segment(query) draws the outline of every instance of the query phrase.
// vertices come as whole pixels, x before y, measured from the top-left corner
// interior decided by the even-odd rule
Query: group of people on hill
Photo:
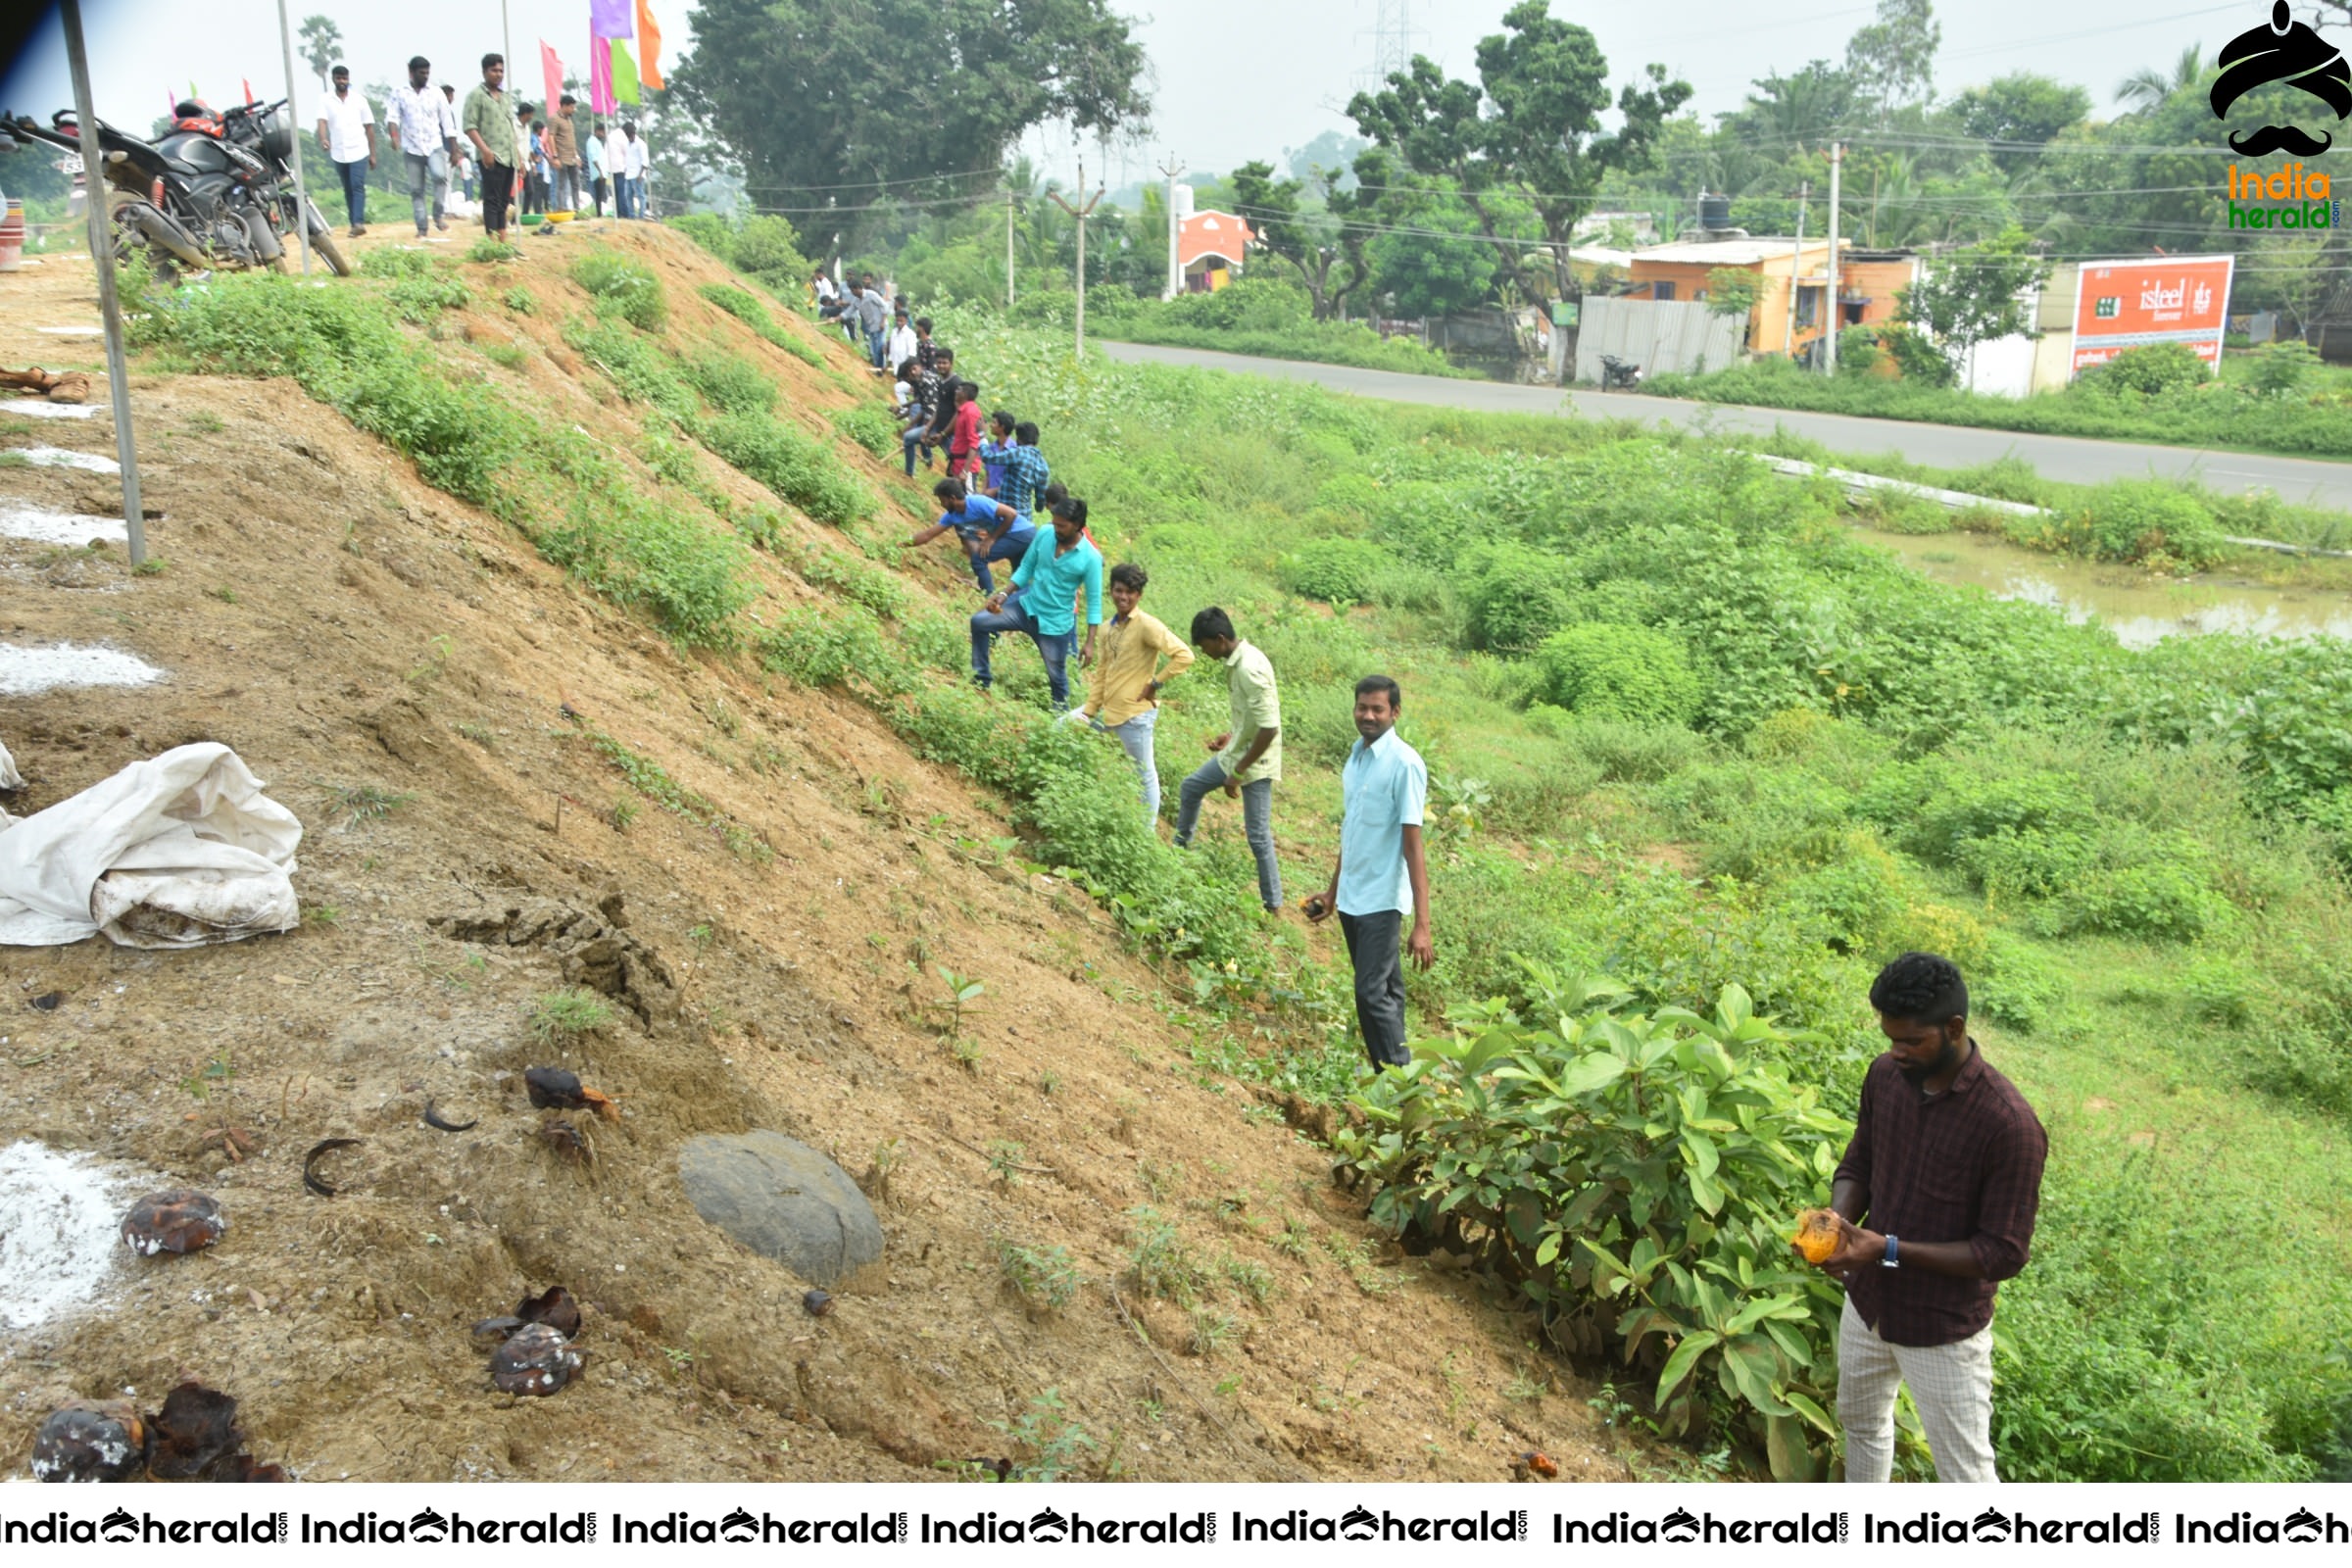
[[[491,52],[481,58],[482,80],[460,105],[453,85],[431,86],[431,63],[421,54],[409,60],[407,81],[394,89],[385,107],[382,133],[401,162],[402,183],[410,195],[417,239],[445,231],[453,187],[479,204],[484,230],[503,242],[515,206],[524,214],[577,211],[586,206],[601,219],[609,199],[617,219],[647,218],[648,149],[633,121],[580,121],[575,96],[564,93],[552,107],[508,102],[503,55]],[[379,158],[374,111],[364,95],[353,92],[348,66],[337,64],[317,128],[319,146],[336,170],[348,210],[350,237],[366,234],[367,179]]]

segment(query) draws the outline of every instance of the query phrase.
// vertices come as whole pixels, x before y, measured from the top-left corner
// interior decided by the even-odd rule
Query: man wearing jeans
[[[2028,1260],[2047,1149],[2047,1136],[2031,1106],[2010,1081],[1987,1062],[1967,1031],[1968,992],[1958,967],[1935,954],[1906,953],[1883,968],[1869,994],[1889,1048],[1865,1072],[1853,1137],[1833,1177],[1832,1207],[1838,1219],[1839,1245],[1819,1266],[1847,1286],[1838,1344],[1838,1416],[1846,1438],[1846,1480],[1885,1483],[1891,1473],[1897,1384],[1911,1389],[1939,1482],[1996,1482],[1990,1436],[1993,1310],[1997,1282],[2018,1275]]]
[[[372,111],[364,96],[351,93],[349,68],[337,64],[331,74],[333,92],[324,102],[318,131],[321,148],[337,170],[346,199],[349,219],[348,236],[356,238],[365,234],[367,176],[376,160],[375,131]]]
[[[970,495],[961,479],[946,478],[934,485],[934,494],[944,510],[935,523],[911,535],[906,542],[907,548],[919,548],[953,530],[970,561],[976,583],[984,597],[996,594],[991,563],[1007,560],[1024,562],[1037,532],[1031,520],[990,497]]]
[[[1358,1021],[1373,1067],[1403,1066],[1409,1059],[1399,937],[1408,916],[1412,927],[1402,946],[1424,971],[1434,962],[1429,889],[1421,827],[1427,793],[1427,769],[1420,756],[1394,732],[1402,706],[1399,686],[1387,675],[1371,675],[1356,682],[1353,714],[1359,734],[1343,771],[1344,813],[1340,854],[1328,891],[1308,903],[1308,917],[1318,923],[1337,910],[1352,966]]]
[[[1149,578],[1143,566],[1122,563],[1109,572],[1109,591],[1115,614],[1104,633],[1102,659],[1085,705],[1067,716],[1113,735],[1139,771],[1148,826],[1156,821],[1161,796],[1154,755],[1154,735],[1159,692],[1194,663],[1194,652],[1159,620],[1138,609]]]
[[[485,233],[493,241],[503,242],[507,235],[509,211],[519,155],[515,119],[502,91],[506,65],[501,54],[489,53],[481,57],[482,83],[468,94],[460,120],[464,132],[472,145],[479,168],[481,214]]]
[[[442,95],[429,87],[430,64],[419,55],[409,62],[409,81],[395,90],[387,110],[386,130],[401,150],[407,186],[411,196],[416,238],[428,237],[428,222],[446,230],[446,222],[433,213],[438,187],[434,184],[433,154],[454,152],[455,138],[449,135]]]
[[[1010,632],[1026,633],[1038,647],[1046,667],[1055,711],[1068,710],[1067,662],[1075,619],[1075,595],[1084,588],[1087,628],[1083,657],[1091,660],[1101,615],[1103,571],[1100,553],[1085,535],[1086,502],[1067,497],[1054,506],[1052,530],[1038,529],[1013,575],[1011,593],[995,593],[969,622],[973,676],[983,691],[994,683],[989,645],[995,636]]]
[[[1261,904],[1269,913],[1279,913],[1284,906],[1280,872],[1271,826],[1271,796],[1281,770],[1279,695],[1270,663],[1261,652],[1238,637],[1228,614],[1213,606],[1195,613],[1190,638],[1202,655],[1225,663],[1229,690],[1229,730],[1209,741],[1210,760],[1182,781],[1174,841],[1180,849],[1191,845],[1202,800],[1218,788],[1243,802],[1246,835],[1255,860]]]

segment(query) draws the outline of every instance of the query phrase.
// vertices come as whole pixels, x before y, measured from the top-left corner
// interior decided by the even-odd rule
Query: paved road
[[[1898,453],[1912,461],[1938,467],[1964,467],[2015,453],[2051,479],[2088,484],[2119,477],[2194,475],[2218,491],[2268,488],[2292,501],[2352,511],[2352,464],[2167,446],[2062,437],[1803,412],[1709,405],[1632,394],[1612,394],[1438,377],[1107,341],[1099,345],[1113,360],[1205,368],[1313,382],[1365,397],[1483,411],[1672,420],[1686,425],[1708,417],[1716,429],[1769,431],[1778,425],[1842,453]]]

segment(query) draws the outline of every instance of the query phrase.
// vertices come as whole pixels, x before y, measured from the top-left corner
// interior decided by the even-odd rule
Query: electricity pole
[[[1163,291],[1163,300],[1173,299],[1182,287],[1182,278],[1179,244],[1180,227],[1175,195],[1176,177],[1185,172],[1185,166],[1171,154],[1168,162],[1157,167],[1165,178],[1165,204],[1167,211],[1167,240],[1168,252],[1167,278]]]
[[[135,567],[146,561],[143,518],[122,317],[115,270],[115,236],[105,152],[101,148],[78,0],[63,0],[61,14],[75,103],[77,140],[84,175],[88,235],[99,294],[130,564]]]
[[[1839,201],[1841,182],[1842,144],[1834,142],[1831,152],[1831,181],[1828,221],[1827,301],[1828,316],[1825,323],[1824,358],[1824,372],[1833,376],[1837,370],[1838,333],[1841,322],[1839,301]]]
[[[1795,238],[1783,345],[1793,360],[1795,356],[1794,334],[1796,327],[1796,307],[1803,252],[1803,239],[1809,182],[1800,180],[1800,196],[1795,227]]]
[[[1006,251],[1005,273],[1006,281],[1005,304],[1008,313],[1013,306],[1015,294],[1015,196],[1008,183],[1006,191]]]
[[[304,137],[298,132],[301,122],[296,104],[296,88],[285,0],[278,3],[283,56],[288,91],[286,110],[289,124],[297,129],[290,146],[289,165],[297,200],[297,220],[295,226],[300,254],[302,273],[307,277],[311,270],[311,248],[308,237],[309,205],[301,165],[301,147]]]
[[[1075,219],[1077,231],[1077,255],[1075,312],[1075,353],[1082,358],[1084,346],[1084,318],[1086,284],[1085,259],[1087,220],[1104,195],[1104,188],[1099,187],[1083,208],[1075,206],[1056,192],[1049,192],[1053,200]],[[1082,158],[1078,165],[1078,191],[1084,193],[1084,171]]]

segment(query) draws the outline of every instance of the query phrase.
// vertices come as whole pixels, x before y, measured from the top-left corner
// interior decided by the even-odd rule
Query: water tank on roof
[[[1731,228],[1731,199],[1727,196],[1702,192],[1698,199],[1700,226],[1705,231],[1725,230]]]
[[[1195,212],[1194,186],[1188,183],[1175,183],[1173,189],[1175,216],[1180,220],[1190,218]]]

